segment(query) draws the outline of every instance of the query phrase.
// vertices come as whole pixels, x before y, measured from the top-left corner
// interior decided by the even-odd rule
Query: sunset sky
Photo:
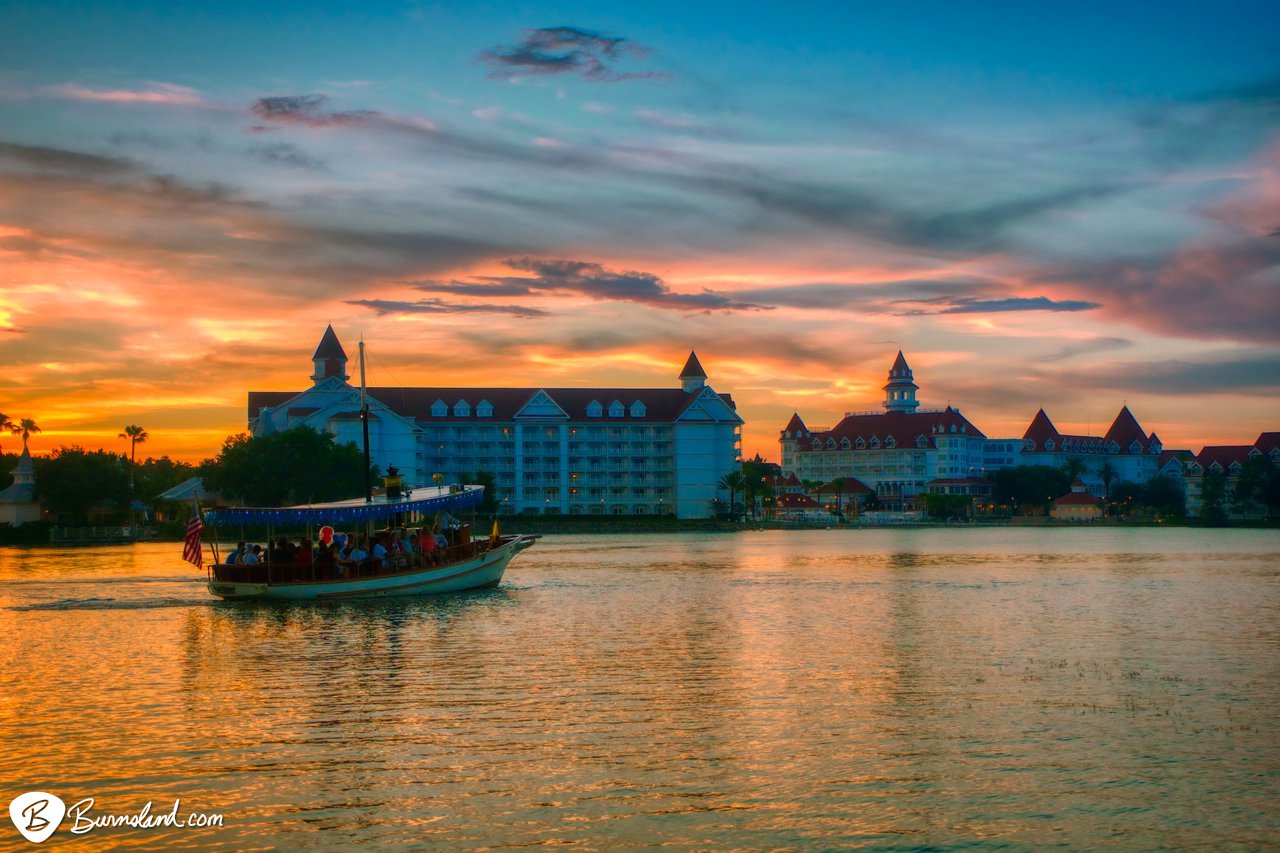
[[[1171,448],[1249,442],[1263,429],[1280,429],[1280,3],[667,3],[34,3],[6,0],[0,25],[0,413],[39,421],[33,453],[69,444],[125,450],[121,427],[140,423],[152,434],[139,453],[199,460],[245,426],[246,391],[307,387],[311,354],[330,321],[352,355],[361,332],[371,348],[370,385],[671,385],[693,347],[718,391],[732,393],[746,422],[744,452],[778,458],[777,433],[797,409],[810,426],[832,426],[845,411],[877,408],[896,349],[907,352],[925,407],[955,404],[989,436],[1019,436],[1042,404],[1061,430],[1101,434],[1124,403]]]

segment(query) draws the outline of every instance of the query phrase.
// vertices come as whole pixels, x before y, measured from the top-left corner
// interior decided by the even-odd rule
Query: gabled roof
[[[1126,405],[1121,409],[1104,437],[1109,442],[1114,441],[1119,448],[1121,454],[1131,453],[1131,446],[1136,441],[1140,448],[1139,452],[1146,452],[1149,448],[1149,438]]]
[[[452,422],[478,423],[513,421],[517,413],[540,391],[544,391],[572,420],[606,423],[636,423],[671,422],[696,401],[702,392],[688,393],[680,389],[590,388],[508,388],[374,387],[366,390],[370,398],[384,405],[395,414],[408,419],[415,419],[421,424]],[[274,408],[289,402],[305,392],[291,391],[249,391],[248,396],[248,419],[258,419],[262,407]],[[629,410],[622,418],[587,418],[587,407],[595,399],[606,406],[616,398]],[[454,415],[455,404],[463,399],[473,404],[482,399],[487,400],[494,409],[491,417],[469,416]],[[445,417],[432,417],[431,408],[438,399],[449,407]],[[644,403],[645,414],[639,418],[630,416],[630,406],[637,401]],[[730,394],[717,394],[718,398],[731,410],[737,408]]]
[[[329,360],[338,359],[346,361],[347,357],[330,323],[327,328],[313,356],[313,360]]]
[[[1179,449],[1173,450],[1162,450],[1159,456],[1158,467],[1162,468],[1172,461],[1176,461],[1180,464],[1184,463],[1194,458],[1194,454],[1189,450]]]
[[[1280,449],[1280,432],[1262,432],[1254,444],[1257,449],[1265,454],[1270,454],[1273,450]]]
[[[837,491],[843,494],[873,494],[875,491],[856,478],[850,476],[835,478],[828,487],[832,491]]]
[[[783,429],[784,434],[788,433],[794,437],[799,435],[808,431],[803,421],[797,413],[793,413],[791,418]]]
[[[707,375],[699,362],[695,351],[691,350],[690,354],[679,376],[680,379],[693,378],[707,379]]]
[[[1043,408],[1040,408],[1024,434],[1023,441],[1030,440],[1034,442],[1037,449],[1042,449],[1045,441],[1052,438],[1055,442],[1060,440],[1061,436]]]
[[[870,414],[848,415],[829,431],[812,433],[810,438],[819,440],[824,446],[829,439],[838,442],[846,437],[854,445],[859,437],[869,447],[872,437],[879,438],[882,449],[887,438],[893,437],[894,447],[884,449],[917,450],[916,437],[925,436],[928,446],[934,446],[934,436],[944,434],[977,438],[985,438],[981,431],[956,410],[948,407],[942,412],[889,412]],[[811,443],[802,443],[797,447],[801,451],[812,450]]]
[[[1216,461],[1224,471],[1228,470],[1233,462],[1237,462],[1242,465],[1248,460],[1248,453],[1252,449],[1252,445],[1241,445],[1237,446],[1205,446],[1196,457],[1196,461],[1207,471]]]

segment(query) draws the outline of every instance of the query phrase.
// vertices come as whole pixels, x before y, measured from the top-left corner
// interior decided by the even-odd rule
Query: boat
[[[416,528],[426,519],[453,518],[451,511],[476,507],[483,499],[483,485],[441,485],[443,478],[436,474],[437,487],[405,489],[394,467],[389,467],[383,493],[375,497],[370,480],[369,420],[365,381],[364,340],[359,343],[361,410],[365,480],[365,497],[335,502],[272,508],[245,507],[206,511],[204,521],[214,524],[225,523],[267,527],[269,541],[274,541],[273,532],[284,526],[306,529],[309,539],[324,544],[312,559],[271,561],[268,551],[266,562],[229,564],[219,560],[215,543],[214,560],[208,569],[208,591],[225,600],[316,601],[436,594],[497,586],[512,558],[535,543],[541,535],[501,536],[496,518],[488,540],[473,540],[468,524],[445,524],[443,546],[429,553],[389,553],[384,561],[371,556],[359,561],[334,560],[334,524],[350,524],[370,535],[376,522]],[[199,540],[204,525],[197,509],[188,533],[190,552],[184,547],[184,557],[200,566],[203,561]],[[423,528],[423,538],[431,537],[435,522]]]
[[[341,567],[317,560],[301,564],[227,564],[216,557],[208,569],[208,590],[212,595],[228,600],[321,601],[435,594],[497,586],[512,558],[535,543],[541,535],[501,535],[496,524],[489,539],[472,539],[468,525],[458,525],[446,531],[448,544],[433,562],[422,553],[393,555],[386,566],[373,558]],[[214,524],[246,524],[278,529],[284,526],[320,530],[320,542],[335,523],[367,527],[380,521],[393,525],[398,518],[413,526],[413,519],[474,507],[483,499],[483,486],[468,485],[420,489],[398,496],[379,495],[370,500],[360,498],[330,503],[274,508],[232,508],[205,511],[205,521]]]

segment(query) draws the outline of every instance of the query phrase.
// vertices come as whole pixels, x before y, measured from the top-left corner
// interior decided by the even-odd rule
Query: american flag
[[[203,555],[201,539],[202,525],[198,505],[193,510],[193,514],[188,523],[187,530],[184,541],[183,559],[199,568],[203,568]]]

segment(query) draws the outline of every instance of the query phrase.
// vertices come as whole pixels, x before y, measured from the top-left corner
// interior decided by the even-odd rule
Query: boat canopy
[[[479,505],[483,501],[484,486],[473,485],[459,487],[458,492],[447,488],[427,488],[415,489],[402,498],[389,500],[384,496],[375,496],[371,502],[360,498],[336,502],[272,508],[242,507],[206,510],[204,514],[206,522],[217,524],[260,524],[264,525],[352,523],[393,518],[399,514],[413,512],[428,514],[446,510],[461,510]]]

